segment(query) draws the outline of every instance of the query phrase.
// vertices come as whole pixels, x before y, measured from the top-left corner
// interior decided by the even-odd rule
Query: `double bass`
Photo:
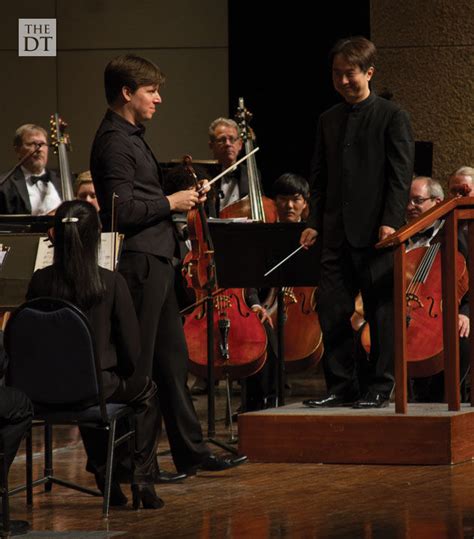
[[[243,289],[218,289],[213,246],[207,223],[207,218],[203,207],[200,203],[197,208],[190,210],[187,215],[188,232],[191,243],[191,249],[183,263],[186,278],[196,292],[197,305],[191,313],[185,316],[184,329],[189,352],[189,367],[191,372],[201,378],[207,378],[208,368],[208,345],[207,332],[208,312],[207,297],[212,297],[212,326],[214,338],[213,362],[214,372],[217,379],[241,379],[256,373],[263,365],[266,358],[267,338],[264,328],[257,315],[246,305]],[[196,183],[198,189],[197,178],[190,164],[190,157],[185,162]]]
[[[63,201],[69,201],[74,199],[73,184],[73,179],[68,159],[67,153],[71,148],[71,144],[69,134],[66,133],[67,125],[59,115],[57,112],[50,117],[51,138],[51,142],[55,152],[58,156],[59,167],[61,180],[62,196]]]
[[[249,187],[249,194],[237,201],[222,209],[219,214],[219,218],[226,218],[247,217],[255,221],[271,223],[277,221],[278,217],[274,200],[264,197],[254,154],[247,159],[247,167]],[[254,140],[255,136],[249,125],[252,115],[245,107],[243,98],[241,96],[239,103],[235,119],[239,127],[241,137],[244,143],[245,154],[248,155],[254,150]]]

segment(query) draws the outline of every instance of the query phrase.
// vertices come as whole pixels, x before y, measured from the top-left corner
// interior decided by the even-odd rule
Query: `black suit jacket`
[[[31,206],[25,178],[21,168],[17,168],[11,177],[1,184],[2,180],[7,173],[2,174],[0,178],[0,214],[31,214]],[[48,169],[52,183],[53,183],[61,198],[63,198],[62,194],[61,181],[60,177],[52,170]]]
[[[85,313],[88,318],[94,333],[97,354],[102,368],[104,390],[106,397],[110,396],[118,386],[120,378],[129,378],[134,371],[140,352],[140,338],[139,329],[134,307],[127,284],[120,273],[110,271],[99,267],[100,274],[105,284],[106,290],[105,298],[98,304]],[[43,296],[51,296],[53,275],[52,266],[34,272],[27,294],[27,300]]]
[[[414,158],[414,142],[408,115],[396,104],[371,93],[365,101],[353,106],[346,103],[338,104],[322,114],[319,120],[317,140],[311,167],[310,182],[312,187],[311,202],[311,212],[308,224],[322,234],[325,245],[334,246],[340,245],[345,238],[351,246],[358,248],[368,247],[377,242],[379,226],[384,225],[397,229],[404,224],[405,214],[412,177]]]
[[[243,162],[234,173],[238,177],[238,181],[240,198],[246,197],[249,193],[249,185],[248,172],[247,168]],[[221,188],[221,181],[216,182],[218,185],[216,191],[218,192],[215,196],[215,213],[214,208],[210,208],[209,212],[211,217],[218,217],[221,207],[221,200],[220,196]]]

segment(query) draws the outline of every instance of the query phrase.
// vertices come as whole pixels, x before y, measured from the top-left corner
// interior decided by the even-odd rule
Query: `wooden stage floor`
[[[474,464],[470,461],[455,465],[391,465],[292,463],[263,463],[251,462],[223,473],[202,473],[179,484],[156,487],[167,505],[161,510],[135,512],[129,507],[111,510],[110,518],[106,521],[101,518],[101,500],[56,486],[51,493],[44,494],[39,487],[35,490],[34,505],[31,511],[26,510],[24,494],[15,495],[11,500],[12,518],[29,520],[33,530],[23,537],[55,537],[100,538],[106,537],[143,538],[256,538],[287,537],[325,539],[413,539],[474,538]],[[57,475],[93,485],[90,475],[84,471],[85,457],[81,442],[76,429],[62,429],[56,434],[55,467]],[[295,405],[309,395],[315,396],[323,390],[319,380],[293,379],[292,395],[286,401]],[[222,383],[217,395],[217,428],[219,440],[227,441],[227,432],[224,422],[224,392]],[[15,486],[24,479],[24,454],[22,448],[10,471],[10,487]],[[206,429],[206,397],[197,397],[196,406]],[[170,455],[160,456],[162,468],[173,471]],[[39,452],[35,457],[35,467],[41,468],[41,456]],[[160,446],[161,453],[167,449],[166,439]],[[237,407],[239,396],[235,395],[232,400]]]

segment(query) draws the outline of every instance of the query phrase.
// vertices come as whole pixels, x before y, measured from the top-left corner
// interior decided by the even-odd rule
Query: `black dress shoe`
[[[353,404],[353,408],[358,409],[383,408],[389,406],[389,397],[379,393],[368,393],[365,398],[360,399]]]
[[[238,466],[246,461],[247,461],[247,456],[241,456],[229,458],[225,458],[219,457],[215,455],[209,455],[202,463],[198,465],[198,469],[209,471],[222,471]]]
[[[348,406],[352,405],[355,399],[347,399],[344,395],[330,394],[318,400],[314,399],[308,399],[303,401],[303,405],[313,408],[324,407],[333,407]]]
[[[121,489],[119,481],[113,480],[112,479],[110,493],[110,498],[109,502],[110,506],[117,507],[126,505],[128,501],[127,497],[125,495]],[[95,476],[96,484],[102,495],[104,495],[105,487],[105,477],[101,474],[97,473]]]
[[[132,484],[133,507],[136,511],[142,505],[144,509],[158,509],[164,506],[164,502],[156,493],[153,484],[147,484]]]
[[[178,482],[182,481],[187,478],[187,474],[185,473],[173,473],[160,470],[159,474],[158,475],[155,479],[155,483],[166,483],[166,484]]]

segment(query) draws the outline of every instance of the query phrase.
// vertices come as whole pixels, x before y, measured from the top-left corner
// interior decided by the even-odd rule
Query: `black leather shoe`
[[[166,483],[166,484],[178,482],[182,481],[187,478],[187,474],[185,473],[173,473],[160,470],[158,477],[155,478],[155,483]]]
[[[324,407],[330,407],[351,406],[354,402],[355,399],[348,399],[342,395],[332,394],[328,394],[328,395],[319,400],[313,399],[308,399],[303,401],[303,405],[313,408]]]
[[[222,458],[212,454],[207,457],[199,464],[180,470],[188,476],[195,476],[198,470],[211,471],[222,471],[238,466],[248,460],[248,456],[241,456],[229,458]]]
[[[142,505],[144,509],[158,509],[164,506],[164,502],[156,493],[153,484],[132,484],[133,507],[136,511]]]
[[[119,482],[113,479],[111,483],[110,496],[110,506],[117,507],[126,505],[128,501],[127,497],[125,495],[121,489]],[[95,474],[96,485],[102,494],[104,496],[105,486],[105,477],[101,474]]]
[[[246,456],[241,456],[229,458],[225,458],[219,457],[215,455],[209,455],[202,463],[198,465],[198,469],[209,471],[222,471],[238,466],[248,460]]]
[[[353,404],[353,408],[358,409],[383,408],[389,406],[389,398],[383,394],[377,393],[368,393],[365,398],[360,399]]]

